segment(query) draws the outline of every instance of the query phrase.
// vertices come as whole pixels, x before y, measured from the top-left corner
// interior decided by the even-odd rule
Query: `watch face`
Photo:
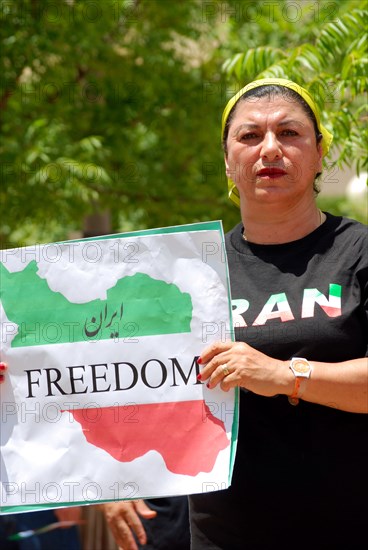
[[[304,373],[308,373],[310,370],[310,366],[308,362],[304,359],[296,359],[292,361],[292,366],[295,371],[302,374]]]

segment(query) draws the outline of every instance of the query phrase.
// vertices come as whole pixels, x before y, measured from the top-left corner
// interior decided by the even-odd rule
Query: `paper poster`
[[[200,369],[196,361],[202,350],[213,341],[232,339],[230,291],[221,222],[209,222],[63,243],[56,243],[2,251],[0,267],[1,299],[1,358],[9,367],[1,392],[1,513],[114,500],[189,494],[224,489],[230,484],[237,434],[237,391],[210,390],[196,379]]]

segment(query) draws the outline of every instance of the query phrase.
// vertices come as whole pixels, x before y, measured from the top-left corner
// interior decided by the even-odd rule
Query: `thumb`
[[[149,519],[156,517],[157,513],[157,512],[149,508],[147,504],[146,504],[144,500],[138,500],[133,503],[138,514],[144,518]]]

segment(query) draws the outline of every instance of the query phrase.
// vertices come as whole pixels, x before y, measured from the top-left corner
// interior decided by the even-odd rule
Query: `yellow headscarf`
[[[311,109],[315,116],[318,128],[322,135],[322,139],[321,143],[323,156],[325,156],[328,152],[334,136],[321,124],[319,110],[310,93],[304,88],[290,80],[278,78],[266,78],[251,82],[236,93],[228,102],[224,110],[222,117],[222,127],[221,134],[223,139],[226,122],[233,107],[241,97],[243,95],[250,90],[265,85],[276,85],[291,89],[304,99]],[[238,207],[240,204],[240,199],[238,190],[232,180],[228,177],[228,189],[229,197]]]

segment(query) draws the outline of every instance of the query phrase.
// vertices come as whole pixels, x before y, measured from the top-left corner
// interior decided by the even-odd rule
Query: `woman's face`
[[[242,201],[254,201],[265,204],[282,201],[286,204],[294,202],[304,196],[314,197],[313,184],[316,174],[322,170],[322,153],[320,145],[317,145],[313,123],[298,103],[280,96],[253,98],[238,103],[229,129],[227,143],[227,154],[225,155],[226,173],[236,184]]]

